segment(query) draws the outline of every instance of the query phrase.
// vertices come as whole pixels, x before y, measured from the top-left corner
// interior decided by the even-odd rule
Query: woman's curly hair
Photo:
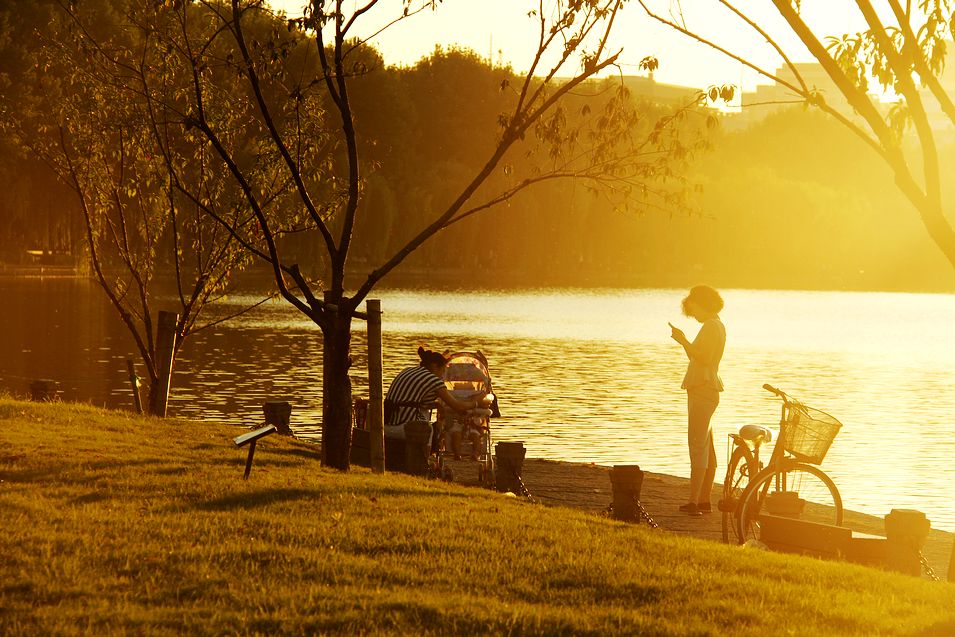
[[[687,305],[689,301],[692,301],[698,306],[709,312],[718,313],[723,309],[724,305],[723,299],[717,290],[710,286],[706,285],[697,285],[690,289],[689,294],[683,299],[681,304],[684,315],[689,316]]]

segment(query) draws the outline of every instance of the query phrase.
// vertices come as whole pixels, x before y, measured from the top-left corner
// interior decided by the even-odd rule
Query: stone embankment
[[[612,500],[612,492],[608,466],[554,461],[532,458],[524,460],[522,475],[523,483],[533,498],[546,505],[574,507],[598,514],[605,514]],[[668,475],[646,472],[642,487],[641,502],[648,514],[664,531],[688,535],[717,542],[721,541],[721,515],[714,507],[719,498],[719,484],[713,491],[714,512],[700,517],[691,517],[678,511],[678,507],[685,502],[688,485],[688,479]],[[922,553],[941,579],[946,579],[955,534],[932,529]],[[852,511],[846,511],[844,524],[854,531],[875,535],[885,535],[883,518]],[[477,485],[477,463],[465,461],[451,462],[456,482]],[[925,513],[931,521],[931,512]]]

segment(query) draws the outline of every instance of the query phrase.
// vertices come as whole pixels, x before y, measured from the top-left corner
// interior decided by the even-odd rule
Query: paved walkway
[[[574,507],[603,515],[613,499],[608,467],[591,464],[570,463],[528,458],[523,464],[522,479],[532,496],[547,505]],[[642,488],[641,503],[656,523],[665,531],[683,534],[714,541],[721,541],[721,517],[719,511],[700,517],[691,517],[679,512],[677,507],[685,502],[688,479],[662,474],[646,472]],[[932,529],[923,551],[924,557],[942,579],[946,578],[955,536],[951,533]],[[846,510],[844,524],[855,531],[876,535],[884,535],[884,522],[882,518]],[[477,463],[450,461],[456,481],[465,484],[477,484]],[[719,500],[719,489],[714,489],[712,500],[714,504]]]

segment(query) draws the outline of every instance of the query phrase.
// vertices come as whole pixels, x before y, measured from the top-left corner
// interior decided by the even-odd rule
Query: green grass
[[[378,476],[361,469],[345,474],[320,468],[316,445],[272,436],[260,441],[250,481],[241,480],[247,449],[236,449],[230,439],[243,431],[230,426],[145,418],[68,404],[42,405],[0,398],[0,635],[148,634],[233,635],[271,634],[716,635],[955,635],[955,587],[854,566],[753,551],[681,537],[568,509],[544,507],[482,490],[392,474]]]

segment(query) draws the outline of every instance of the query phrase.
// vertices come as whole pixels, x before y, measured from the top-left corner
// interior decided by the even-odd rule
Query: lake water
[[[721,467],[725,464],[727,434],[746,424],[776,424],[779,405],[761,387],[766,381],[837,417],[844,425],[823,465],[840,487],[846,507],[882,516],[894,507],[923,510],[936,528],[955,530],[955,503],[949,483],[955,450],[955,295],[920,294],[725,290],[728,344],[721,371],[726,388],[714,421]],[[650,289],[433,291],[386,289],[376,293],[383,307],[385,381],[416,360],[415,349],[423,343],[437,349],[480,349],[487,355],[503,417],[493,422],[495,440],[524,440],[529,456],[604,464],[635,463],[650,471],[688,476],[685,446],[685,394],[679,389],[686,358],[669,336],[668,320],[682,327],[692,339],[698,325],[678,313],[683,290]],[[264,305],[236,321],[196,334],[185,346],[175,368],[170,414],[253,425],[262,421],[261,404],[269,398],[293,403],[293,426],[304,436],[316,432],[321,410],[321,338],[318,329],[283,301]],[[32,378],[59,379],[65,399],[131,408],[125,361],[134,354],[131,342],[93,284],[82,280],[0,279],[0,292],[7,301],[0,347],[0,385],[23,394]],[[356,322],[354,381],[357,395],[367,388],[363,323]],[[220,312],[232,311],[255,298],[236,296]]]

